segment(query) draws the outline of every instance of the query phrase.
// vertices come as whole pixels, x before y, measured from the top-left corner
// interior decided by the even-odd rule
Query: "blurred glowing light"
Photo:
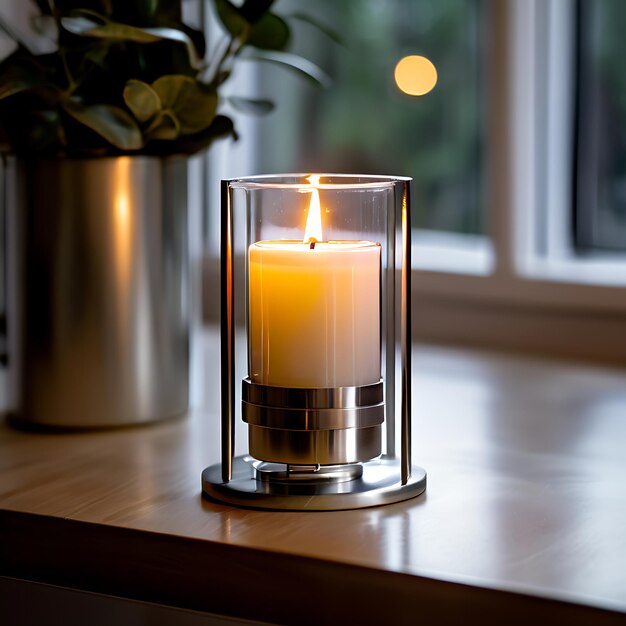
[[[435,86],[437,82],[437,71],[433,63],[425,57],[416,55],[411,55],[403,58],[398,62],[395,68],[394,75],[395,81],[399,89],[406,94],[416,96],[424,95],[431,91]]]

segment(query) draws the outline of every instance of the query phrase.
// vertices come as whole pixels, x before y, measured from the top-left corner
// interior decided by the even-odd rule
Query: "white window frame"
[[[413,294],[418,317],[416,335],[429,339],[463,341],[491,345],[552,353],[626,361],[626,349],[619,344],[626,330],[626,255],[598,255],[591,258],[577,258],[568,236],[568,225],[571,221],[571,184],[573,101],[573,24],[575,4],[572,0],[493,0],[490,4],[491,29],[489,114],[488,121],[489,241],[474,242],[475,251],[466,250],[462,272],[458,267],[458,235],[448,237],[451,244],[447,249],[442,236],[434,247],[418,234],[414,248],[415,269]],[[554,339],[560,319],[572,337]],[[510,324],[493,324],[499,315],[505,315],[517,326],[513,330]],[[623,332],[609,341],[607,335],[618,329]],[[544,232],[540,242],[538,232]]]

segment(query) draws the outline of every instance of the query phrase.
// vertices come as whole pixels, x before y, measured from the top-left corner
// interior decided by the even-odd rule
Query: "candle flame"
[[[306,243],[322,241],[323,237],[321,219],[321,211],[319,191],[315,185],[319,185],[320,175],[310,175],[308,180],[313,186],[303,242]]]

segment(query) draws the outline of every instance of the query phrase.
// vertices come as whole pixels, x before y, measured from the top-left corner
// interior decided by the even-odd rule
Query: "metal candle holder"
[[[411,346],[410,273],[411,269],[410,178],[328,174],[317,175],[291,174],[222,180],[221,335],[221,463],[206,468],[202,475],[203,494],[219,501],[246,507],[282,510],[340,510],[382,505],[415,497],[426,489],[426,471],[411,464]],[[238,415],[248,426],[248,454],[235,456],[235,420]]]

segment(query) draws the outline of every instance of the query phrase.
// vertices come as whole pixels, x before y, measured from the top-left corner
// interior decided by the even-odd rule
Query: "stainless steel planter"
[[[187,226],[187,164],[184,158],[118,157],[98,159],[41,161],[21,167],[16,196],[18,249],[17,305],[18,341],[16,355],[9,355],[19,370],[17,417],[25,421],[48,425],[79,427],[102,427],[147,422],[184,414],[188,406],[189,354],[189,304]]]

